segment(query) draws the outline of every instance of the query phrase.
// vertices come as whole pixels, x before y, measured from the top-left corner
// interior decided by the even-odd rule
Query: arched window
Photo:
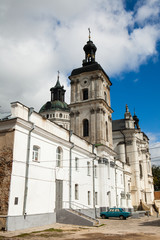
[[[83,89],[83,100],[87,100],[88,98],[88,89]]]
[[[63,153],[62,149],[60,148],[62,147],[57,147],[56,154],[56,166],[58,167],[62,167]]]
[[[104,92],[104,96],[106,103],[107,101],[107,94],[108,93]]]
[[[106,122],[106,141],[108,141],[108,122]]]
[[[139,166],[140,172],[140,178],[144,178],[143,177],[142,164],[140,162]]]
[[[84,119],[83,122],[83,137],[89,136],[89,121],[86,119]]]

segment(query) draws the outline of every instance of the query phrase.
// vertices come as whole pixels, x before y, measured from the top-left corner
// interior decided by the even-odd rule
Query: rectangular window
[[[87,100],[88,98],[88,89],[84,89],[83,92],[83,100]]]
[[[94,176],[97,177],[97,165],[95,165],[94,168]]]
[[[18,197],[15,197],[14,204],[14,205],[18,205]]]
[[[128,183],[128,192],[130,192],[130,183]]]
[[[39,150],[40,148],[39,147],[34,145],[33,147],[32,158],[33,161],[39,161]]]
[[[108,170],[108,179],[110,179],[110,163],[109,161],[107,166]]]
[[[121,184],[123,184],[123,177],[121,173]]]
[[[92,192],[88,191],[88,205],[91,205],[91,193]]]
[[[95,205],[98,205],[98,192],[95,192]]]
[[[78,190],[78,184],[75,184],[75,200],[78,200],[78,193],[79,195]]]
[[[75,170],[78,171],[78,158],[76,156],[75,161]]]
[[[87,175],[90,176],[91,175],[91,171],[90,164],[91,166],[90,162],[87,162]]]

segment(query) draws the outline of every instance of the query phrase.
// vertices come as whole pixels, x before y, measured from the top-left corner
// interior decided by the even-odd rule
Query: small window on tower
[[[87,100],[88,98],[88,89],[83,89],[83,100]]]
[[[86,119],[84,119],[83,122],[83,137],[89,136],[89,121]]]

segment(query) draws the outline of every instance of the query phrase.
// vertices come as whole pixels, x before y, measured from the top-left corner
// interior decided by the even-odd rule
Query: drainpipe
[[[117,173],[116,168],[117,170],[116,162],[115,160],[115,183],[116,197],[116,207],[118,207],[118,203],[117,194]]]
[[[127,153],[126,144],[126,140],[125,135],[121,129],[120,131],[124,138],[124,142],[125,150],[125,160],[127,164]]]
[[[23,210],[24,219],[27,213],[26,212],[26,206],[28,191],[28,183],[29,167],[29,162],[30,150],[31,134],[31,133],[34,129],[35,128],[34,123],[32,123],[32,127],[29,132],[28,136],[27,149],[26,165],[25,178],[24,194]],[[28,112],[28,122],[30,121],[30,117],[34,110],[33,108],[30,108]]]
[[[96,159],[96,154],[94,152],[95,145],[92,145],[92,152],[95,156],[93,159],[92,164],[93,164],[92,167],[93,183],[93,206],[95,213],[95,219],[97,216],[96,211],[95,196],[95,175],[94,160]]]
[[[71,149],[70,147],[70,151],[69,166],[69,208],[71,208],[72,194],[72,149],[74,148],[74,144],[75,143],[71,142],[71,137],[73,133],[73,132],[71,129],[69,132],[69,141],[72,145]]]
[[[126,141],[125,136],[122,130],[120,130],[120,131],[124,138],[125,150],[125,158],[127,164],[127,154],[126,145]],[[124,188],[124,192],[126,198],[126,183],[125,178],[124,167],[124,163],[122,163],[123,165],[123,176]]]

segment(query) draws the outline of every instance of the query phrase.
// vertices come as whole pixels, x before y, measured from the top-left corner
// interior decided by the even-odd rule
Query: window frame
[[[91,191],[88,191],[88,205],[91,205]]]
[[[95,205],[98,205],[98,192],[95,192]]]
[[[91,176],[91,164],[88,160],[87,163],[87,176]]]
[[[77,157],[75,157],[75,171],[78,171],[79,167],[79,158]]]
[[[63,163],[62,165],[63,161],[63,151],[61,147],[59,145],[56,150],[56,167],[60,167],[59,168],[63,167]]]
[[[41,161],[40,160],[40,147],[37,145],[33,145],[32,152],[32,161],[37,162]]]
[[[83,100],[88,100],[89,98],[88,88],[85,88],[82,90]]]
[[[83,122],[83,137],[88,137],[89,135],[89,120],[88,119],[84,119]]]
[[[75,184],[75,200],[79,200],[79,185],[77,184]]]
[[[94,165],[94,176],[96,179],[98,175],[97,172],[97,165]]]

